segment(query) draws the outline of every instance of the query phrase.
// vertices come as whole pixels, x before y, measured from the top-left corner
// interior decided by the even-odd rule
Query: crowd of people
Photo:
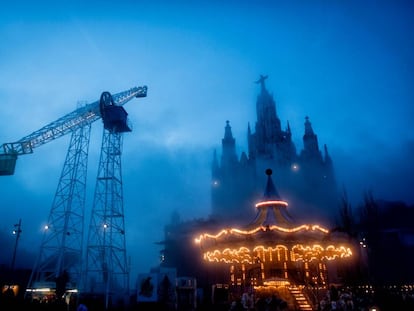
[[[350,287],[339,287],[331,286],[329,289],[321,290],[312,299],[313,310],[324,311],[391,311],[395,310],[402,311],[410,311],[414,310],[414,286],[387,286],[374,288],[370,286]],[[276,293],[265,295],[256,295],[253,293],[245,293],[236,297],[231,297],[226,305],[219,306],[208,304],[207,305],[199,304],[196,309],[190,309],[193,311],[209,311],[213,310],[234,311],[285,311],[298,309],[291,300],[288,300],[288,297],[282,293]],[[0,310],[15,309],[20,306],[23,310],[42,311],[65,311],[69,310],[76,311],[90,311],[103,310],[102,306],[98,306],[94,301],[78,300],[74,303],[69,305],[63,302],[55,301],[29,301],[19,300],[9,292],[5,292],[1,295],[0,304]],[[120,308],[119,306],[111,308],[111,310],[149,310],[160,309],[149,306],[145,307],[136,305],[130,305]],[[304,290],[311,296],[312,288],[308,288]]]
[[[255,299],[253,294],[245,293],[239,298],[233,300],[228,311],[288,311],[288,306],[287,302],[279,297],[278,295],[274,294],[267,297],[261,296]]]
[[[338,311],[385,311],[389,310],[408,311],[414,310],[414,292],[413,287],[388,286],[380,287],[365,286],[353,287],[338,287],[331,286],[331,287],[322,298],[318,300],[316,306],[319,311],[329,311],[333,310]]]
[[[329,289],[321,290],[316,294],[313,289],[307,289],[305,290],[310,298],[310,302],[314,310],[323,311],[392,311],[396,310],[401,311],[410,311],[414,310],[414,287],[388,286],[374,288],[371,286],[349,287],[339,287],[331,286]],[[229,311],[279,311],[296,310],[298,307],[284,299],[277,293],[266,297],[262,296],[255,298],[253,294],[244,293],[241,297],[231,299],[230,306],[226,309]]]

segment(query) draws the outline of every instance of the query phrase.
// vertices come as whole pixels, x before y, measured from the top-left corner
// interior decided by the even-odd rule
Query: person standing
[[[76,311],[88,311],[88,309],[86,305],[82,303],[80,303],[77,308]]]

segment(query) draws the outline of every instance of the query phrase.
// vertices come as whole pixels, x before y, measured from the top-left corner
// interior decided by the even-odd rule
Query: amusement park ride
[[[108,92],[102,92],[100,99],[77,109],[16,142],[0,145],[0,175],[14,175],[17,156],[33,153],[35,148],[71,133],[70,142],[42,241],[38,257],[30,278],[26,293],[28,297],[40,296],[47,291],[62,297],[65,292],[93,293],[104,298],[106,307],[113,298],[129,294],[129,273],[126,253],[121,163],[122,143],[122,133],[131,131],[126,112],[122,106],[134,98],[147,97],[147,86],[140,86],[112,95]],[[100,157],[87,241],[86,253],[83,249],[87,166],[91,126],[98,118],[103,120],[103,132]]]

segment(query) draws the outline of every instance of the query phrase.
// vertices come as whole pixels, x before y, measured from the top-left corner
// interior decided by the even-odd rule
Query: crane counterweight
[[[17,155],[13,154],[0,154],[0,175],[13,175],[15,170]]]

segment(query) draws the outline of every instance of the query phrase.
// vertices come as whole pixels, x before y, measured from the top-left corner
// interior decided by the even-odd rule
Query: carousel
[[[229,286],[236,286],[249,287],[259,291],[271,287],[305,286],[311,284],[313,286],[328,287],[328,263],[351,257],[352,251],[347,236],[337,232],[333,233],[319,224],[301,224],[296,222],[288,212],[288,203],[280,198],[272,179],[272,169],[266,169],[267,183],[262,200],[256,204],[257,213],[255,219],[249,224],[243,228],[225,228],[215,233],[204,233],[198,236],[195,240],[202,250],[203,259],[208,262],[220,264],[227,264]]]

